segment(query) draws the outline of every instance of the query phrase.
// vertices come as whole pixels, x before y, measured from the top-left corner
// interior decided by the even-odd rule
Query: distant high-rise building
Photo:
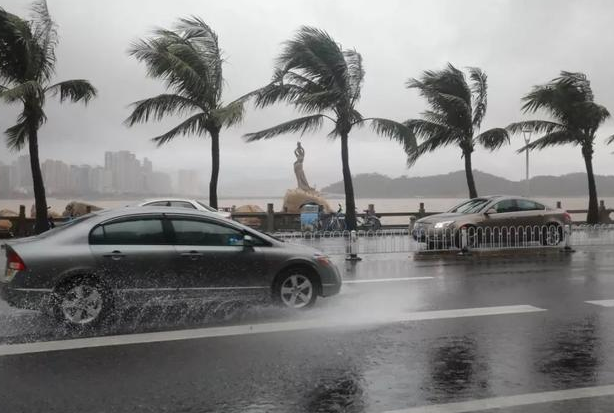
[[[64,194],[72,191],[71,182],[71,169],[69,165],[59,160],[45,160],[41,166],[46,189],[48,194]]]
[[[71,186],[72,192],[80,194],[87,194],[92,192],[90,188],[90,178],[92,167],[88,165],[80,165],[82,166],[71,165],[70,168],[71,182]]]
[[[30,162],[30,157],[27,155],[22,155],[17,158],[17,160],[13,161],[11,165],[10,184],[12,190],[23,193],[32,192],[32,178]]]
[[[90,172],[89,179],[89,185],[90,191],[97,194],[101,194],[113,192],[112,189],[112,175],[111,171],[99,166],[93,168]]]
[[[128,151],[105,152],[104,167],[85,165],[70,165],[58,160],[47,159],[40,165],[47,193],[51,195],[59,195],[124,194],[163,194],[167,195],[173,193],[170,175],[162,172],[154,172],[152,161],[145,157],[141,163],[134,154]],[[32,194],[32,183],[29,157],[25,155],[14,160],[10,166],[0,164],[0,194],[7,194],[16,192]]]
[[[142,169],[145,174],[151,174],[153,171],[153,165],[151,161],[147,158],[145,157],[143,160],[143,162]]]
[[[11,173],[11,165],[5,165],[0,162],[0,196],[4,196],[8,195],[11,191],[11,179],[10,181]]]
[[[199,193],[199,173],[195,170],[178,170],[178,184],[177,186],[178,192],[184,195],[195,195]]]
[[[143,184],[143,176],[141,164],[136,158],[134,154],[128,151],[119,151],[115,152],[105,152],[105,169],[110,170],[112,178],[112,185],[115,191],[119,193],[141,193],[144,191]]]

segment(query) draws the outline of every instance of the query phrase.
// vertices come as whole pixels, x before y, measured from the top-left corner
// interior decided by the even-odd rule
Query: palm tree
[[[27,144],[29,149],[36,213],[35,231],[39,233],[48,229],[46,194],[39,160],[38,139],[38,129],[48,120],[44,111],[47,96],[59,96],[60,103],[66,100],[87,103],[91,98],[96,96],[96,90],[87,80],[77,79],[51,84],[56,62],[55,49],[58,42],[56,27],[49,14],[46,1],[41,0],[32,4],[33,18],[30,22],[0,9],[0,98],[9,104],[18,103],[24,108],[18,117],[18,123],[5,131],[7,138],[7,146],[12,150],[20,150]]]
[[[282,101],[295,106],[304,116],[246,136],[248,142],[271,138],[286,133],[298,133],[302,134],[319,130],[326,119],[335,125],[327,136],[334,139],[340,138],[341,146],[342,169],[345,194],[347,229],[356,229],[355,199],[349,163],[348,141],[350,132],[354,126],[359,127],[369,121],[374,132],[402,142],[406,151],[415,143],[410,130],[401,124],[390,120],[378,118],[364,118],[355,107],[360,98],[364,74],[361,55],[354,50],[345,50],[331,38],[328,33],[312,27],[301,27],[294,38],[284,43],[284,47],[278,59],[272,82],[266,86],[254,92],[256,106],[263,107]]]
[[[226,104],[222,100],[224,82],[222,71],[223,59],[216,34],[201,18],[193,17],[179,19],[173,30],[159,28],[153,31],[153,36],[133,43],[128,53],[147,65],[149,76],[163,81],[169,93],[138,101],[133,103],[133,111],[126,121],[127,125],[132,126],[137,123],[143,123],[153,119],[160,120],[166,116],[188,116],[182,122],[167,132],[152,139],[159,147],[182,135],[210,136],[212,164],[209,191],[209,203],[214,208],[218,208],[217,190],[219,171],[219,136],[222,127],[229,127],[241,121],[244,113],[243,98]]]
[[[411,152],[408,158],[408,164],[413,165],[420,156],[446,146],[453,145],[460,147],[464,159],[466,176],[470,198],[478,197],[472,170],[471,155],[478,144],[489,150],[494,151],[510,141],[507,131],[501,128],[494,128],[476,135],[479,131],[487,109],[487,76],[480,68],[469,68],[469,74],[470,84],[467,83],[464,73],[449,63],[445,69],[438,71],[424,71],[420,79],[409,79],[406,87],[418,89],[419,93],[427,100],[430,109],[422,113],[424,119],[414,119],[404,122],[422,142]]]
[[[531,92],[524,96],[522,109],[524,113],[533,113],[542,110],[548,114],[552,120],[533,120],[514,123],[506,128],[512,133],[517,133],[527,129],[537,133],[544,135],[522,148],[517,152],[536,149],[540,150],[549,147],[569,144],[580,147],[585,163],[588,181],[589,199],[587,222],[593,224],[599,222],[598,211],[598,199],[592,164],[593,148],[598,128],[611,115],[605,107],[594,102],[594,97],[590,83],[585,74],[562,71],[558,77],[543,85],[534,86]]]

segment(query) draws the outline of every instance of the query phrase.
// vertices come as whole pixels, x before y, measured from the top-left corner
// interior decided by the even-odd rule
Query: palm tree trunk
[[[592,145],[588,146],[584,146],[582,149],[583,156],[585,161],[588,182],[589,196],[589,201],[587,219],[587,224],[596,224],[599,222],[598,203],[598,198],[592,163],[592,156],[593,152]]]
[[[49,228],[47,205],[44,183],[40,166],[38,148],[38,142],[37,129],[35,125],[29,125],[28,138],[30,162],[33,183],[33,189],[35,201],[35,209],[36,213],[35,224],[35,232],[38,234],[48,230]]]
[[[465,163],[466,178],[469,191],[469,198],[475,198],[478,196],[476,188],[472,170],[471,155],[471,151],[463,151],[463,155]]]
[[[342,134],[341,137],[342,163],[343,177],[345,194],[346,214],[345,219],[346,225],[346,229],[351,230],[356,230],[356,211],[352,178],[349,165],[348,138],[348,134]]]
[[[219,138],[219,130],[210,130],[211,140],[211,154],[212,160],[211,175],[209,187],[209,205],[217,210],[218,206],[217,190],[219,174],[220,159]]]

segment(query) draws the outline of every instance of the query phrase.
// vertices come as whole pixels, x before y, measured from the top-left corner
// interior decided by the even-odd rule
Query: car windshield
[[[200,201],[196,201],[198,204],[207,210],[213,212],[218,212],[218,210]]]
[[[453,213],[470,214],[479,212],[484,206],[490,202],[490,199],[479,198],[475,198],[477,199],[472,199],[462,203],[451,209],[447,212]]]

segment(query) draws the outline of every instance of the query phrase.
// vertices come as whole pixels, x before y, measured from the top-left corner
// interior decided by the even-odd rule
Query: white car
[[[220,211],[200,201],[192,199],[174,198],[161,198],[159,199],[151,199],[139,204],[139,206],[156,206],[179,207],[191,209],[195,209],[201,211],[208,212],[212,212],[216,214],[221,217],[228,219],[232,219],[231,213],[224,211]]]

